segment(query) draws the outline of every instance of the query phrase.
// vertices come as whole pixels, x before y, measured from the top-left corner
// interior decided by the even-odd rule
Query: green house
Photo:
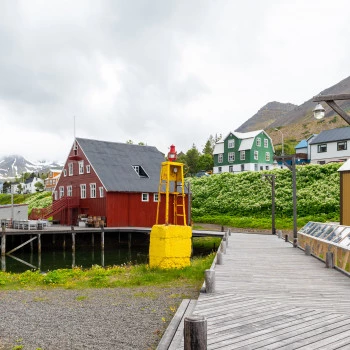
[[[215,144],[214,151],[214,164],[213,173],[234,172],[251,171],[270,170],[273,166],[273,162],[274,150],[271,138],[268,135],[263,129],[251,132],[244,133],[234,132],[230,132],[226,137]]]

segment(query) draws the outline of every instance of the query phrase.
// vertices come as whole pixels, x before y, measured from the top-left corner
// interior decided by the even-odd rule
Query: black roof
[[[344,127],[342,128],[333,129],[329,130],[325,130],[323,131],[314,138],[310,143],[310,145],[312,144],[316,144],[328,142],[342,141],[346,140],[350,140],[350,127]]]
[[[94,140],[81,138],[76,138],[79,147],[83,152],[101,181],[107,191],[126,192],[149,192],[158,193],[161,164],[165,160],[164,154],[157,150],[157,148],[152,146],[143,146],[137,145]],[[134,170],[133,166],[141,166],[144,171],[148,177],[139,176],[137,172]]]

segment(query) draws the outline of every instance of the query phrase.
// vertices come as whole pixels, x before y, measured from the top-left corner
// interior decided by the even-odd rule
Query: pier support
[[[5,256],[6,252],[6,228],[4,222],[2,225],[1,243],[1,256]]]
[[[105,233],[103,225],[100,225],[101,231],[101,250],[104,251],[104,231]]]
[[[215,291],[215,270],[210,269],[206,269],[208,270],[205,270],[205,279],[206,293],[214,293]]]

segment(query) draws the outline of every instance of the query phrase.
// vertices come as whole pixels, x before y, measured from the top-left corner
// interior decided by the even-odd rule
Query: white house
[[[338,162],[345,161],[350,158],[350,127],[341,128],[328,130],[323,131],[311,140],[310,144],[310,163],[317,164],[325,164],[331,162]]]
[[[40,178],[35,177],[31,177],[27,179],[23,185],[23,192],[24,194],[31,193],[37,193],[35,185],[38,181],[39,182],[43,184],[44,184],[44,181]]]

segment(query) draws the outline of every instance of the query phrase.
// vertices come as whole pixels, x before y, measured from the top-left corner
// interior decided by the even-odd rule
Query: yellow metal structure
[[[150,238],[149,261],[150,267],[157,267],[165,269],[172,268],[182,268],[190,265],[192,238],[192,228],[187,226],[186,219],[184,175],[183,163],[167,161],[162,163],[160,175],[158,202],[156,220],[156,224],[152,228]],[[165,216],[162,224],[158,224],[160,220],[159,215],[161,202],[165,197]],[[173,214],[173,224],[169,224],[171,209]]]
[[[183,224],[181,225],[187,226],[186,220],[185,203],[185,197],[184,174],[183,163],[167,161],[162,163],[161,168],[159,187],[158,194],[159,192],[159,198],[158,202],[156,220],[156,224],[159,224],[159,212],[162,194],[165,194],[165,225],[169,225],[170,201],[170,194],[174,195],[173,196],[173,224],[176,225]]]
[[[150,238],[149,262],[150,268],[157,267],[165,269],[176,268],[182,268],[190,265],[192,229],[190,226],[172,225],[153,225]]]

